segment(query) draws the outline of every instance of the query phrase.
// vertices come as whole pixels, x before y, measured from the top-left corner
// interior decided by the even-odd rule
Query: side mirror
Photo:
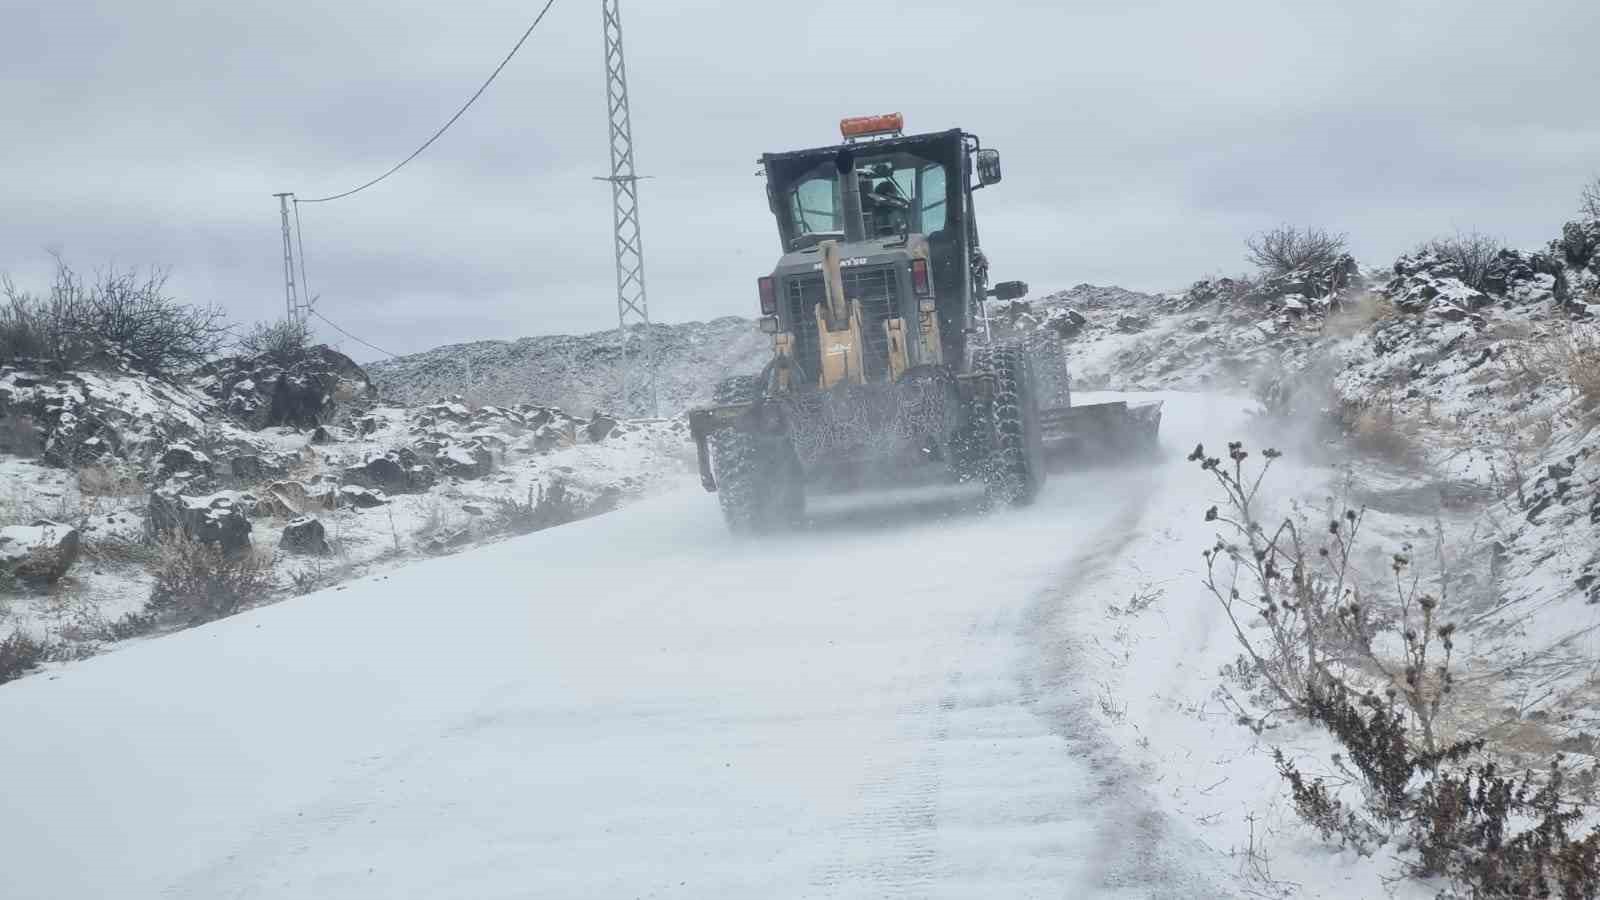
[[[980,182],[982,186],[989,186],[1001,182],[1002,178],[1001,158],[998,150],[990,149],[982,149],[977,152],[976,156],[977,168]]]
[[[1029,287],[1026,282],[1018,281],[1009,281],[996,284],[989,292],[992,298],[1003,301],[1015,300],[1026,296],[1029,292]]]

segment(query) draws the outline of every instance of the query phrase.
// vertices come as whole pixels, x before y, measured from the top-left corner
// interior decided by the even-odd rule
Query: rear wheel
[[[1027,506],[1037,497],[1045,478],[1044,456],[1037,386],[1027,350],[1020,345],[1006,343],[983,352],[978,360],[980,369],[992,375],[994,387],[988,418],[992,433],[992,445],[985,469],[986,492],[991,503],[1002,503],[1013,506]]]
[[[1068,369],[1064,343],[1060,337],[1049,329],[1040,328],[1028,336],[1029,360],[1036,380],[1038,404],[1042,409],[1062,409],[1071,407],[1070,375]]]
[[[711,459],[720,505],[729,530],[737,534],[767,533],[799,525],[804,514],[805,500],[803,475],[798,459],[786,435],[756,429],[728,428],[710,436]],[[761,380],[751,375],[727,379],[718,386],[713,399],[720,404],[759,402],[762,395]]]

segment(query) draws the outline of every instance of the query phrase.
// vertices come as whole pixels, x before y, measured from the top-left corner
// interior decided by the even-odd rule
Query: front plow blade
[[[1129,404],[1125,400],[1041,411],[1041,422],[1046,453],[1053,458],[1118,458],[1153,455],[1157,449],[1162,410],[1162,402]]]

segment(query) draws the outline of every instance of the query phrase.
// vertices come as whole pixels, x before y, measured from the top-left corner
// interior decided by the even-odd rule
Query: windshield
[[[906,153],[866,158],[857,168],[865,233],[870,237],[896,236],[910,231],[929,235],[945,229],[947,221],[947,180],[945,167]],[[801,177],[785,195],[784,203],[795,245],[810,243],[824,235],[841,235],[845,232],[840,176],[832,161],[824,161]]]

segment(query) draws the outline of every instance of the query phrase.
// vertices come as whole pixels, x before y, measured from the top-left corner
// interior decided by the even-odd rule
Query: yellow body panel
[[[936,312],[919,312],[919,337],[921,344],[921,358],[925,364],[942,364],[942,342],[940,328]]]
[[[889,373],[891,380],[898,380],[909,367],[909,354],[905,337],[905,321],[901,318],[886,319],[882,324],[886,334]]]
[[[853,303],[845,327],[838,330],[831,330],[821,303],[816,310],[821,362],[821,374],[819,387],[825,390],[843,382],[861,384],[865,382],[865,374],[862,362],[862,349],[864,345],[862,338],[861,315],[859,303]]]

